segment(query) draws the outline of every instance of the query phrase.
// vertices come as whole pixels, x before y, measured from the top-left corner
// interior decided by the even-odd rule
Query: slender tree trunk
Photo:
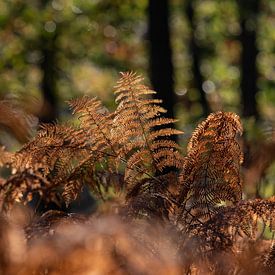
[[[56,74],[55,70],[56,60],[56,48],[55,44],[56,36],[55,34],[54,37],[46,37],[48,38],[42,37],[41,40],[42,45],[41,47],[43,59],[40,65],[42,73],[42,78],[41,87],[43,99],[43,103],[42,108],[40,115],[40,121],[44,123],[54,122],[57,118],[57,101],[56,78]]]
[[[202,88],[203,84],[203,78],[202,74],[200,70],[201,58],[201,50],[196,41],[195,34],[194,36],[196,27],[194,20],[194,10],[193,5],[194,1],[190,0],[188,0],[186,4],[186,13],[187,17],[190,27],[190,45],[189,45],[191,57],[192,57],[192,68],[194,83],[195,86],[199,92],[200,96],[200,101],[203,112],[204,117],[208,116],[210,112],[210,108],[207,100],[206,95]]]
[[[256,42],[257,34],[257,18],[259,11],[259,0],[237,0],[240,14],[241,33],[240,37],[240,41],[242,46],[241,63],[241,92],[242,114],[245,117],[249,117],[254,116],[257,120],[259,117],[259,115],[257,106],[256,95],[258,91],[257,83],[258,73],[256,61],[258,50]]]
[[[167,117],[174,118],[174,113],[173,108],[176,100],[174,90],[174,82],[173,77],[174,71],[172,59],[172,53],[170,41],[169,16],[169,9],[168,0],[149,0],[149,5],[148,9],[149,17],[149,27],[150,57],[150,76],[153,87],[157,92],[157,97],[163,100],[163,105],[167,110]]]
[[[58,34],[56,29],[52,32],[46,32],[46,30],[42,30],[40,41],[40,48],[42,55],[42,60],[40,66],[42,74],[41,89],[43,100],[43,104],[39,116],[40,122],[47,123],[51,122],[56,121],[57,117],[58,117],[57,94],[56,82],[57,78],[55,69],[57,68],[56,63],[57,57],[56,59],[57,47],[56,42]],[[41,0],[40,5],[41,5],[41,9],[45,9],[48,4],[49,0]]]

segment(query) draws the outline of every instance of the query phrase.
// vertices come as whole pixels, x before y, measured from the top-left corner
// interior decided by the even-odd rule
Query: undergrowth
[[[0,180],[1,223],[0,228],[0,271],[4,274],[87,274],[93,272],[100,274],[270,274],[275,267],[275,257],[273,241],[275,226],[275,198],[244,200],[243,195],[241,168],[243,157],[239,141],[243,130],[238,114],[228,112],[217,112],[210,115],[194,131],[188,145],[186,157],[182,155],[182,150],[172,137],[183,133],[172,127],[176,120],[165,117],[165,110],[160,106],[161,101],[151,97],[156,93],[142,84],[142,78],[133,73],[123,73],[114,90],[117,106],[114,112],[108,111],[97,98],[84,97],[72,100],[68,103],[79,123],[41,125],[36,135],[14,154],[1,147],[0,166],[9,168],[10,174]],[[85,185],[100,203],[96,211],[90,216],[51,210],[41,214],[18,207],[30,203],[38,197],[38,204],[69,205],[78,198]],[[15,109],[6,107],[0,114],[9,118],[4,122],[12,128],[16,123]],[[20,121],[25,125],[21,110]]]

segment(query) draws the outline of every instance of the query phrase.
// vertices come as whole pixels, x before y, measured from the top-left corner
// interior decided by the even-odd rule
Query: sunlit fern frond
[[[274,273],[275,265],[275,243],[273,243],[270,248],[270,249],[266,255],[264,255],[263,263],[264,265],[264,271],[269,272],[271,275],[273,271]]]
[[[166,125],[173,124],[176,120],[161,117],[161,115],[167,111],[160,106],[161,101],[157,99],[147,98],[151,95],[156,93],[141,83],[143,79],[134,73],[123,73],[115,88],[116,102],[119,104],[115,113],[114,122],[115,135],[119,136],[120,148],[119,155],[127,160],[125,176],[125,180],[128,184],[128,190],[134,187],[136,183],[145,178],[148,178],[162,172],[165,168],[172,167],[178,168],[182,165],[181,160],[181,156],[178,151],[179,147],[175,142],[169,139],[170,136],[180,134],[183,132],[168,127],[162,128]]]
[[[207,222],[191,227],[192,232],[196,237],[200,236],[202,241],[202,247],[209,249],[224,249],[231,248],[234,243],[243,238],[254,240],[261,239],[265,233],[265,238],[274,238],[275,230],[275,199],[274,198],[263,200],[265,199],[257,199],[244,201],[243,200],[234,205],[230,206],[224,207],[209,220]]]
[[[211,137],[218,139],[220,138],[235,139],[237,134],[242,134],[243,129],[241,123],[240,118],[237,114],[230,112],[226,112],[218,111],[220,112],[213,113],[208,116],[207,119],[200,123],[193,133],[188,145],[188,152],[197,147],[200,142],[204,142],[205,138],[213,136]]]
[[[70,175],[71,171],[78,162],[87,155],[87,151],[86,138],[82,131],[69,126],[49,124],[50,125],[42,125],[36,136],[21,149],[13,155],[12,160],[9,165],[12,169],[13,174],[8,178],[4,184],[1,192],[5,198],[4,202],[12,203],[18,200],[25,201],[30,201],[31,193],[38,193],[43,200],[50,201],[50,197],[48,193],[63,186],[64,180]],[[18,195],[13,192],[13,188],[19,192]]]
[[[84,185],[85,184],[91,187],[91,190],[94,191],[99,186],[94,186],[96,185],[94,179],[94,166],[99,157],[99,155],[96,156],[92,155],[88,155],[88,156],[79,162],[70,172],[67,177],[63,179],[63,184],[64,188],[63,191],[62,196],[66,204],[67,205],[68,205],[74,200],[77,198]]]
[[[81,180],[66,180],[62,194],[62,198],[63,198],[65,203],[67,207],[71,204],[70,203],[77,199],[83,187],[83,181]],[[81,174],[81,179],[83,178],[83,174]]]
[[[81,160],[77,166],[72,170],[70,175],[66,180],[63,196],[67,204],[75,197],[76,187],[79,189],[85,184],[89,186],[95,195],[96,195],[103,199],[103,193],[101,189],[102,185],[96,178],[96,170],[95,166],[103,166],[112,173],[116,171],[116,167],[121,161],[118,155],[117,139],[121,138],[113,134],[113,118],[114,114],[109,112],[102,104],[101,102],[95,98],[90,98],[84,95],[84,97],[70,101],[69,105],[73,110],[73,114],[77,115],[80,122],[80,128],[85,132],[87,139],[87,143],[89,150],[87,156]]]
[[[73,157],[76,152],[83,150],[85,150],[86,142],[86,138],[82,130],[77,130],[69,126],[61,125],[50,124],[48,125],[42,125],[40,130],[35,137],[20,150],[16,153],[14,158],[13,165],[14,170],[23,170],[27,168],[35,169],[39,168],[43,170],[46,175],[50,173],[54,168],[56,166],[56,162],[60,160],[62,157],[67,158],[69,156]]]
[[[197,223],[199,224],[204,222],[211,218],[226,202],[235,203],[241,199],[241,188],[240,165],[243,159],[241,150],[237,138],[242,132],[242,128],[239,117],[235,113],[218,112],[209,115],[207,119],[199,125],[194,132],[188,145],[188,153],[184,163],[182,172],[180,176],[181,183],[178,202],[180,210],[178,218],[186,223],[187,227]]]
[[[86,96],[80,98],[69,101],[69,105],[72,110],[73,108],[73,114],[77,115],[80,122],[80,127],[86,134],[91,150],[95,153],[101,153],[107,150],[111,154],[116,155],[114,145],[115,147],[116,140],[112,136],[112,123],[113,113],[111,113],[102,105],[101,101],[94,98],[90,98]]]
[[[37,171],[33,171],[30,169],[26,169],[25,171],[21,171],[15,174],[10,176],[0,187],[1,204],[1,209],[7,210],[16,202],[26,203],[32,200],[35,193],[39,194],[46,201],[54,201],[56,193],[51,182],[48,181],[42,174]]]
[[[114,118],[113,129],[113,134],[118,142],[119,151],[118,152],[119,158],[124,160],[125,164],[125,175],[124,179],[126,187],[126,195],[129,205],[129,214],[135,216],[143,212],[145,216],[155,212],[154,217],[158,211],[159,216],[164,216],[159,212],[166,212],[165,199],[169,184],[167,180],[162,180],[158,177],[165,174],[172,169],[181,169],[183,159],[179,151],[179,146],[170,137],[174,135],[182,134],[182,132],[170,127],[177,120],[163,117],[161,115],[167,111],[160,106],[161,101],[150,97],[156,93],[146,86],[142,84],[143,78],[129,71],[128,73],[122,73],[120,79],[115,87],[116,102],[118,103]],[[159,210],[150,211],[155,208]]]

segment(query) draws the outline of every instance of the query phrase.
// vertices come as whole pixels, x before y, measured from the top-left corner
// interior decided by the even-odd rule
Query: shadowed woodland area
[[[0,2],[0,258],[0,274],[164,274],[273,274],[275,266],[274,234],[275,230],[275,142],[274,137],[275,91],[275,3],[270,0],[226,0],[222,1],[174,0],[121,1],[101,0],[88,1],[76,0],[46,0],[32,1],[13,0]]]

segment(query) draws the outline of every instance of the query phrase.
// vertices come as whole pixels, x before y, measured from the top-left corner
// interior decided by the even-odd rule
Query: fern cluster
[[[236,114],[230,113],[217,112],[211,115],[197,127],[193,134],[188,145],[187,155],[180,175],[181,181],[180,194],[178,199],[181,209],[178,219],[182,219],[185,224],[188,220],[188,227],[200,224],[210,219],[224,207],[221,206],[228,202],[235,203],[241,199],[241,195],[242,190],[240,174],[240,165],[242,162],[242,153],[237,140],[238,134],[242,134],[242,127],[239,118]]]
[[[15,153],[7,152],[4,147],[0,148],[0,165],[10,168],[11,175],[0,180],[0,200],[2,213],[8,212],[14,204],[31,202],[37,194],[44,203],[54,202],[59,205],[63,203],[67,205],[77,199],[84,185],[88,186],[93,194],[104,202],[112,192],[121,199],[115,214],[127,222],[140,221],[151,224],[155,221],[170,228],[177,240],[176,253],[182,262],[181,270],[188,272],[199,266],[198,259],[218,272],[218,267],[214,253],[220,252],[225,253],[236,260],[236,247],[251,241],[257,241],[264,238],[268,229],[274,238],[275,208],[275,198],[266,199],[242,200],[241,164],[244,158],[239,142],[243,129],[238,115],[226,112],[213,113],[196,128],[189,142],[186,157],[182,155],[180,146],[170,137],[183,133],[171,127],[177,120],[163,117],[166,110],[161,107],[161,101],[151,97],[156,93],[141,83],[143,78],[133,73],[123,73],[114,90],[117,106],[115,111],[111,112],[96,98],[82,97],[68,102],[73,114],[77,117],[79,124],[56,124],[42,125],[36,136]],[[30,225],[26,230],[29,239],[41,232],[41,225],[47,224],[48,232],[55,221],[73,220],[80,223],[84,218],[77,219],[69,214],[45,214],[40,218],[38,223]],[[261,265],[266,273],[274,264],[274,245],[262,256]],[[190,243],[193,243],[194,256],[186,256],[184,251],[190,249]],[[153,251],[151,242],[148,249]]]

